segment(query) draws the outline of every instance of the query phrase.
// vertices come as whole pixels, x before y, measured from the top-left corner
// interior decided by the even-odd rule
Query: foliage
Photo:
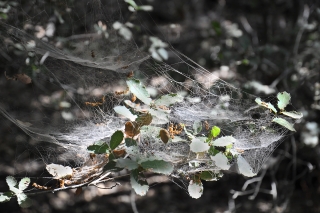
[[[104,121],[108,132],[87,146],[85,154],[90,154],[90,162],[93,166],[74,168],[57,164],[47,164],[47,169],[54,179],[73,185],[78,184],[80,180],[90,184],[92,180],[109,172],[116,172],[126,169],[130,175],[130,184],[137,194],[144,195],[148,192],[149,186],[145,174],[153,172],[173,177],[178,177],[189,181],[188,191],[191,197],[200,198],[204,190],[201,180],[210,181],[218,181],[222,176],[224,170],[230,169],[231,165],[236,165],[237,172],[248,177],[256,176],[262,164],[254,165],[255,159],[250,158],[249,151],[256,149],[264,150],[268,146],[283,136],[283,129],[295,131],[291,119],[302,119],[302,114],[298,112],[285,110],[291,99],[290,94],[286,92],[278,93],[277,97],[278,101],[277,108],[271,102],[265,102],[258,98],[254,101],[263,109],[268,108],[267,112],[251,105],[241,104],[247,102],[234,98],[240,92],[221,80],[214,80],[215,85],[205,86],[201,85],[201,80],[194,81],[193,77],[188,79],[187,73],[182,75],[190,81],[182,83],[175,82],[168,76],[172,73],[181,73],[163,62],[169,58],[169,45],[158,38],[150,35],[144,42],[151,42],[150,47],[144,47],[155,60],[151,61],[148,57],[148,68],[158,69],[157,75],[166,76],[167,84],[158,90],[159,94],[153,94],[145,79],[137,61],[146,61],[136,52],[130,56],[138,55],[137,59],[132,61],[122,60],[120,56],[114,57],[106,63],[92,51],[90,61],[63,54],[56,50],[38,53],[43,55],[40,65],[46,60],[47,54],[52,54],[55,58],[98,69],[106,68],[117,72],[117,76],[126,75],[125,83],[128,89],[117,94],[120,101],[112,105],[113,112],[108,111],[101,113],[110,120]],[[217,36],[221,38],[227,34],[226,45],[230,45],[243,34],[236,25],[212,21],[212,27]],[[138,27],[132,23],[116,21],[111,25],[121,39],[127,42],[131,41]],[[27,206],[27,198],[23,186],[16,188],[17,183],[12,183],[12,177],[8,178],[11,185],[10,191],[0,195],[0,202],[6,201],[13,196],[17,196],[20,206]],[[96,33],[103,36],[104,41],[112,38],[105,24],[99,20],[94,26]],[[139,6],[133,0],[125,0],[131,12],[144,11],[149,11],[153,8],[146,5]],[[110,103],[103,98],[101,102],[85,102],[87,105],[97,107],[94,111],[98,113]],[[249,144],[257,141],[246,141],[245,135],[257,139],[262,143],[270,136],[270,144],[257,146]],[[6,116],[32,136],[36,135],[34,130],[16,120]],[[243,58],[241,65],[250,66],[253,62]],[[197,74],[206,79],[206,73],[197,68]],[[47,44],[39,42],[37,48],[42,49],[41,45],[48,49]],[[176,54],[188,62],[181,62],[189,65],[189,58]],[[38,134],[39,139],[51,136]],[[132,75],[128,72],[129,68],[136,72]],[[257,119],[252,117],[255,113],[259,115]],[[51,140],[60,145],[60,141]],[[90,137],[95,138],[95,131]],[[136,61],[139,68],[134,67]],[[35,48],[30,51],[40,51]],[[187,69],[193,70],[193,65]],[[117,124],[110,125],[111,121]],[[233,133],[231,129],[238,130]],[[130,93],[131,99],[127,99]],[[59,107],[63,106],[61,101]],[[67,143],[65,147],[69,148]]]
[[[286,113],[285,108],[290,102],[291,97],[289,93],[285,92],[281,92],[283,93],[278,93],[277,96],[278,101],[277,105],[280,111],[280,114],[287,115],[285,116],[290,117],[294,119],[299,119],[303,117],[302,113],[297,112],[293,111],[287,112]],[[285,119],[276,117],[272,121],[286,128],[291,131],[296,131],[291,123]],[[269,109],[276,114],[278,112],[274,106],[270,103],[263,102],[260,98],[256,98],[255,100],[257,104],[263,107],[265,107]]]
[[[0,194],[0,202],[5,202],[9,201],[12,197],[16,196],[18,201],[18,204],[23,208],[27,208],[32,205],[32,203],[31,199],[27,197],[27,196],[23,191],[28,188],[28,187],[30,183],[30,178],[27,178],[27,177],[20,180],[19,185],[17,182],[15,178],[11,176],[6,177],[6,181],[9,187],[10,190],[11,191]]]

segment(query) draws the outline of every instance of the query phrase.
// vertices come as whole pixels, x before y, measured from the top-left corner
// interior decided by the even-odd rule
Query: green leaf
[[[208,150],[209,155],[214,156],[219,153],[219,150],[215,149],[215,147],[214,146],[210,146],[209,152]]]
[[[176,94],[166,94],[168,95],[164,95],[159,98],[160,99],[155,100],[155,105],[160,106],[169,106],[178,102],[182,102],[184,98],[180,95]]]
[[[109,155],[109,162],[103,167],[103,171],[107,171],[118,172],[122,170],[124,169],[122,168],[116,167],[116,162],[114,161],[115,157],[114,159],[113,155]]]
[[[137,167],[139,166],[137,162],[127,158],[126,159],[120,158],[122,159],[117,159],[116,162],[116,167],[132,170],[139,168]]]
[[[125,141],[126,146],[128,147],[133,146],[137,146],[137,143],[134,139],[130,138],[126,138]]]
[[[285,107],[289,104],[291,97],[289,93],[285,92],[282,92],[277,94],[278,102],[278,107],[280,110],[284,110]]]
[[[215,146],[226,146],[231,145],[236,142],[236,139],[234,137],[230,136],[223,136],[225,137],[221,137],[215,140],[214,140],[212,144]]]
[[[268,103],[261,101],[261,99],[260,98],[256,98],[255,101],[258,105],[265,107],[271,110],[275,113],[277,113],[277,111],[275,107],[270,103]]]
[[[123,141],[124,135],[122,131],[119,130],[115,132],[111,137],[110,142],[110,146],[111,150],[113,150]]]
[[[205,137],[200,137],[196,138],[196,137],[192,139],[192,143],[190,145],[190,149],[192,152],[196,152],[196,153],[200,152],[204,152],[209,150],[210,146],[206,142],[205,143],[206,139]]]
[[[198,121],[195,121],[193,125],[193,129],[194,135],[196,135],[201,132],[202,128],[202,122]]]
[[[202,173],[201,171],[200,178],[203,180],[209,181],[213,179],[214,177],[213,173],[209,171],[203,171]]]
[[[30,182],[30,178],[26,177],[22,179],[21,179],[19,183],[19,190],[23,191],[24,190],[29,186]]]
[[[132,78],[126,81],[126,82],[129,88],[130,92],[134,94],[137,98],[147,105],[150,105],[151,101],[152,101],[148,92],[145,87],[146,86],[143,86],[139,80]]]
[[[3,13],[0,13],[0,17],[5,20],[8,18],[7,14]]]
[[[0,202],[8,202],[11,198],[10,194],[12,193],[6,192],[6,193],[0,194]]]
[[[212,21],[211,24],[212,27],[218,36],[220,36],[222,32],[221,28],[220,23],[216,21]]]
[[[281,113],[287,116],[295,119],[299,119],[303,117],[303,114],[299,112],[293,111],[288,112],[285,111],[281,112]]]
[[[271,121],[277,123],[282,126],[290,130],[290,131],[294,131],[294,132],[296,131],[293,126],[294,125],[290,123],[286,120],[282,118],[277,118],[279,117],[275,118]]]
[[[211,133],[212,137],[215,138],[218,136],[219,136],[219,135],[221,131],[221,129],[219,127],[215,126],[213,128],[212,126]]]
[[[138,195],[145,196],[149,188],[147,181],[141,178],[140,174],[139,176],[139,172],[136,168],[136,170],[131,171],[130,176],[130,182],[132,187]]]
[[[138,6],[135,2],[134,0],[123,0],[135,9],[139,8],[138,7]]]
[[[200,177],[202,180],[209,181],[215,181],[219,180],[222,176],[222,173],[217,173],[210,171],[203,171],[202,173],[201,171]]]
[[[137,115],[133,115],[129,109],[124,106],[116,106],[115,108],[114,106],[114,111],[119,114],[122,115],[127,118],[131,120],[129,121],[134,121],[137,117]]]
[[[198,182],[190,181],[188,188],[189,195],[193,198],[197,199],[201,197],[203,193],[203,186],[201,182],[202,181]]]
[[[257,174],[253,172],[253,169],[245,159],[240,155],[238,155],[237,159],[237,163],[239,171],[242,175],[249,177],[253,177],[253,176],[257,175]]]
[[[164,175],[169,175],[173,172],[174,166],[169,162],[168,162],[161,160],[154,160],[150,161],[146,161],[141,163],[140,165],[145,169],[150,169],[154,172],[157,173],[166,174]]]
[[[244,59],[240,62],[244,65],[249,65],[250,63],[251,62],[247,59]]]
[[[26,194],[22,193],[18,194],[17,195],[18,205],[19,203],[20,207],[25,208],[27,208],[31,206],[32,204],[32,200],[29,198],[28,198]]]
[[[106,154],[104,153],[108,154],[110,153],[110,149],[109,145],[104,142],[102,143],[100,143],[93,145],[88,146],[87,149],[95,154]]]

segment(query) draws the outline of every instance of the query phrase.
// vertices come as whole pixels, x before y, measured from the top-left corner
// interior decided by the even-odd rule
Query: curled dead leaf
[[[161,129],[160,132],[159,137],[160,135],[161,140],[166,144],[168,142],[170,138],[170,136],[169,132],[165,129]]]
[[[80,187],[76,189],[75,194],[76,195],[80,195],[81,194],[83,190],[82,191],[82,187]]]
[[[5,71],[5,75],[8,80],[13,80],[17,81],[17,80],[25,84],[29,84],[33,81],[31,79],[28,75],[21,73],[23,74],[16,74],[11,77],[7,76]]]
[[[115,157],[123,157],[126,153],[124,149],[120,149],[122,150],[113,150],[113,155],[114,153]]]
[[[151,124],[152,120],[152,115],[149,113],[144,113],[140,115],[139,115],[137,119],[136,117],[136,121],[140,127],[142,126]]]
[[[130,137],[133,137],[139,134],[140,133],[139,126],[137,123],[138,122],[132,121],[134,122],[129,121],[125,123],[125,134]]]

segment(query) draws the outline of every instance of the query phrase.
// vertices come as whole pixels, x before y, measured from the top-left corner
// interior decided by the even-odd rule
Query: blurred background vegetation
[[[106,0],[79,1],[75,0],[36,0],[22,1],[0,1],[0,20],[32,34],[66,51],[73,48],[72,36],[79,35],[85,36],[94,29],[94,24],[102,17],[108,17],[115,22],[119,16],[119,7],[121,11],[121,18],[147,29],[149,34],[160,38],[207,69],[226,81],[243,90],[261,97],[275,96],[280,90],[290,92],[295,110],[302,112],[305,116],[296,126],[297,133],[288,135],[261,172],[259,181],[248,189],[262,189],[253,200],[249,199],[253,193],[233,198],[232,190],[240,191],[246,179],[238,174],[226,174],[220,181],[205,183],[203,196],[197,200],[190,198],[187,193],[176,184],[157,177],[153,178],[150,192],[144,197],[136,197],[136,204],[139,212],[286,212],[320,212],[320,171],[319,123],[320,119],[320,2],[316,0],[217,0],[177,0],[165,1],[155,0],[135,1],[139,5],[151,5],[154,9],[149,12],[139,11],[139,15],[132,15],[125,4],[115,7]],[[41,92],[35,91],[39,66],[32,55],[25,55],[18,41],[10,41],[0,32],[2,44],[0,48],[0,74],[1,98],[0,103],[5,104],[9,99],[14,104],[6,107],[18,109],[20,114],[33,113],[38,116],[37,108],[43,108],[41,100],[44,94],[52,99],[57,96],[55,86],[50,86]],[[21,210],[16,201],[0,204],[1,212],[132,212],[130,198],[131,190],[124,178],[121,186],[111,190],[103,190],[94,188],[85,189],[81,195],[77,196],[71,191],[33,196],[34,205],[28,209]],[[6,191],[5,177],[9,175],[25,176],[15,171],[27,170],[29,175],[39,176],[43,171],[38,161],[30,160],[38,157],[28,144],[33,145],[37,143],[4,117],[0,117],[0,191]],[[142,51],[149,51],[144,46],[144,30],[135,29],[133,37]],[[30,91],[33,97],[22,92],[19,97],[11,97],[9,91]],[[54,116],[59,117],[61,108],[46,108]],[[276,184],[276,196],[265,193],[272,188]],[[104,14],[104,8],[115,12]],[[169,55],[168,64],[173,63]],[[108,28],[112,26],[112,22],[107,23]],[[31,78],[33,83],[27,84]]]

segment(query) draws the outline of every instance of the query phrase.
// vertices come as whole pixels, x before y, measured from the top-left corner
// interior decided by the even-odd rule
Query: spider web
[[[31,92],[40,100],[31,99],[36,106],[32,110],[40,110],[40,113],[14,112],[15,99],[5,101],[5,94],[1,94],[2,106],[0,112],[34,139],[51,143],[63,150],[58,159],[67,162],[74,162],[79,166],[87,165],[90,160],[87,147],[98,141],[109,141],[111,136],[116,130],[123,129],[127,120],[117,115],[112,108],[124,104],[123,100],[130,100],[130,94],[115,95],[115,92],[127,90],[125,81],[131,73],[145,85],[153,99],[165,94],[178,93],[184,97],[183,101],[170,106],[171,111],[167,122],[160,124],[154,121],[150,124],[156,129],[140,135],[139,154],[148,157],[153,156],[173,163],[175,167],[173,175],[178,176],[182,173],[191,174],[204,170],[219,171],[220,169],[208,165],[209,157],[201,159],[202,164],[194,169],[187,164],[197,158],[195,154],[190,154],[190,146],[184,141],[171,142],[167,145],[163,144],[158,136],[159,128],[168,128],[169,123],[184,124],[189,130],[195,122],[208,122],[209,126],[220,126],[223,135],[232,135],[236,140],[234,147],[252,168],[254,173],[258,172],[268,157],[279,144],[286,132],[284,128],[271,123],[273,116],[268,110],[256,107],[255,97],[240,90],[220,79],[169,45],[167,49],[170,56],[168,62],[156,61],[147,50],[150,44],[146,38],[150,37],[148,30],[144,28],[143,17],[139,17],[140,12],[132,13],[127,9],[127,3],[120,1],[108,1],[104,3],[94,0],[88,3],[90,10],[83,13],[77,10],[80,3],[64,4],[69,12],[62,12],[56,6],[54,20],[45,9],[36,16],[29,16],[20,28],[1,22],[1,39],[6,51],[23,55],[33,69],[27,73],[32,77],[34,87]],[[141,31],[135,31],[136,35],[128,40],[114,27],[115,21],[124,24],[130,20]],[[50,23],[56,24],[56,37],[50,37],[49,30]],[[36,25],[45,15],[47,28]],[[26,94],[18,90],[9,95],[17,98]],[[58,24],[59,18],[65,18],[67,23],[75,23],[70,27],[63,23]],[[22,67],[26,67],[25,61],[17,61]],[[44,35],[39,35],[40,29],[45,29]],[[128,27],[132,32],[136,29]],[[230,169],[236,171],[235,166]]]

